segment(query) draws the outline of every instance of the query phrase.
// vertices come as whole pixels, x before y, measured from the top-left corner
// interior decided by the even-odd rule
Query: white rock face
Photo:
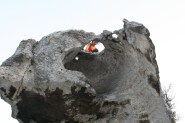
[[[170,113],[165,104],[161,96],[161,91],[158,68],[155,58],[155,51],[154,46],[149,36],[149,30],[142,25],[136,22],[130,22],[126,20],[124,22],[124,28],[116,31],[116,36],[109,31],[104,31],[101,35],[97,35],[79,30],[71,30],[63,32],[56,32],[44,37],[38,42],[32,39],[26,40],[21,42],[14,55],[5,61],[0,68],[0,93],[2,98],[11,105],[13,111],[12,116],[17,119],[20,123],[172,123]],[[105,48],[100,54],[94,54],[82,52],[82,50],[89,41],[98,37]]]

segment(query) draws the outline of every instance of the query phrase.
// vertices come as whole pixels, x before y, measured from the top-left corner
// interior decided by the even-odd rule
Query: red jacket
[[[97,44],[90,44],[92,43],[88,44],[85,50],[87,52],[92,52],[98,49],[94,46]]]

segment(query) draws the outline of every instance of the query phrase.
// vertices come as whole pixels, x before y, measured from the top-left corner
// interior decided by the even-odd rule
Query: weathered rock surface
[[[12,116],[17,119],[21,123],[171,123],[171,116],[161,96],[161,91],[159,79],[159,75],[157,63],[155,59],[155,51],[153,43],[149,37],[150,35],[148,29],[141,24],[136,22],[130,22],[124,19],[124,28],[113,32],[119,36],[116,38],[112,37],[112,32],[108,31],[103,31],[103,33],[98,36],[92,33],[88,33],[80,30],[72,30],[61,32],[56,32],[44,37],[38,42],[32,39],[22,41],[13,56],[6,60],[0,67],[0,89],[1,97],[12,106]],[[102,53],[95,55],[88,54],[81,52],[84,46],[91,40],[99,36],[106,49]],[[74,60],[77,55],[80,60]]]

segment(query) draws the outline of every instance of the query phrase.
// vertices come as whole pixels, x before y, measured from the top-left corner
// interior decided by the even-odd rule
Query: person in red
[[[84,52],[98,52],[98,48],[97,50],[96,45],[100,42],[96,40],[93,40],[93,41],[86,45],[84,50],[86,51]]]

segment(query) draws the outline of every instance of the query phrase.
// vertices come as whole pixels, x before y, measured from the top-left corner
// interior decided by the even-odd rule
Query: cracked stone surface
[[[161,90],[159,78],[159,73],[157,63],[155,57],[155,48],[150,38],[150,34],[147,28],[142,24],[135,22],[129,22],[128,20],[124,20],[124,27],[113,32],[105,30],[99,35],[81,30],[72,30],[55,32],[44,37],[38,42],[32,39],[24,40],[22,41],[14,54],[1,65],[0,70],[0,90],[1,98],[11,105],[12,109],[12,117],[16,118],[21,123],[171,123],[171,115],[161,95]],[[101,43],[105,46],[105,50],[99,54],[83,53],[82,49],[88,42],[97,37],[101,39]],[[74,60],[77,55],[80,60]],[[113,34],[118,36],[112,36]]]

